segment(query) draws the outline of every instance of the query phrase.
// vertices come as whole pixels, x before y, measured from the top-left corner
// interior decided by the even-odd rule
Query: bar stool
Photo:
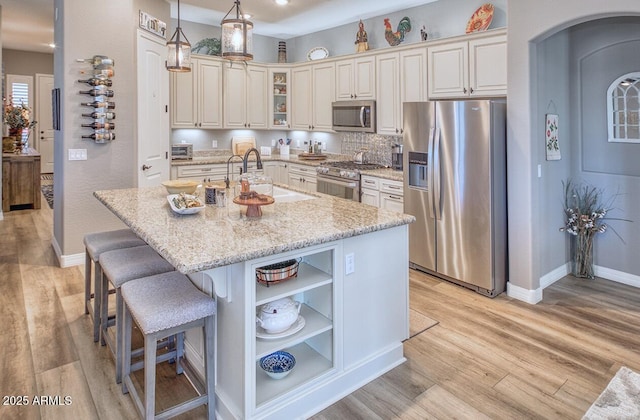
[[[104,252],[144,245],[146,244],[143,240],[136,236],[134,232],[129,229],[122,229],[120,230],[91,233],[84,236],[85,254],[85,314],[91,314],[93,319],[93,324],[94,342],[99,341],[100,325],[100,305],[101,301],[100,292],[100,287],[102,276],[102,272],[99,257]],[[94,266],[94,283],[93,288],[94,292],[92,293],[91,271],[92,261]],[[93,304],[90,302],[93,298]]]
[[[141,416],[146,419],[161,418],[170,418],[207,403],[208,419],[215,419],[215,361],[214,356],[216,303],[214,299],[197,289],[186,276],[178,272],[169,272],[128,282],[122,285],[124,342],[123,363],[123,393],[129,392]],[[205,389],[198,392],[199,396],[164,410],[156,416],[155,408],[156,352],[158,340],[177,334],[179,338],[175,355],[178,374],[184,373],[192,384],[200,382],[189,378],[188,370],[183,371],[180,364],[183,354],[183,336],[185,331],[197,327],[204,328]],[[144,337],[144,404],[131,379],[131,335],[134,320]]]
[[[100,258],[103,274],[101,285],[101,341],[103,345],[107,344],[115,358],[116,372],[116,382],[120,384],[122,375],[122,329],[120,319],[122,312],[122,298],[120,289],[122,285],[129,281],[175,270],[176,269],[148,245],[105,252]],[[109,282],[116,289],[116,314],[115,319],[108,319],[108,296]],[[108,328],[115,325],[115,343],[108,334]]]

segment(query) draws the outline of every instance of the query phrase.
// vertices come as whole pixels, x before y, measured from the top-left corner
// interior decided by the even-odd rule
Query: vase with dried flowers
[[[37,122],[31,120],[31,109],[22,103],[19,105],[14,105],[11,96],[8,101],[5,101],[4,107],[3,120],[9,129],[9,135],[15,137],[16,151],[17,152],[28,146],[28,140],[29,132],[26,133],[26,141],[24,140],[25,136],[24,130],[29,130],[35,126]]]
[[[577,277],[594,279],[593,256],[593,243],[596,233],[604,233],[610,226],[606,224],[604,220],[613,220],[630,221],[626,219],[606,218],[607,212],[611,210],[616,195],[603,202],[603,191],[587,184],[575,184],[569,179],[565,184],[563,180],[565,224],[560,230],[568,233],[573,236],[572,251],[572,274]],[[625,241],[611,228],[623,242]]]

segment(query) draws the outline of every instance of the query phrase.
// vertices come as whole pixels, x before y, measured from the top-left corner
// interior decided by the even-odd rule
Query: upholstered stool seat
[[[100,305],[101,301],[100,292],[100,286],[102,278],[102,272],[99,257],[104,252],[144,245],[146,243],[129,229],[92,233],[85,235],[84,239],[85,253],[85,314],[91,313],[93,320],[93,325],[94,341],[99,341],[100,325]],[[94,283],[92,292],[91,276],[92,270],[92,261],[94,266]]]
[[[129,392],[142,417],[146,419],[156,418],[155,405],[156,351],[158,340],[178,334],[178,344],[175,351],[177,374],[183,373],[188,376],[188,372],[181,369],[181,361],[183,354],[183,339],[184,331],[197,327],[204,328],[205,380],[205,390],[199,390],[199,396],[165,410],[157,416],[163,418],[170,418],[207,403],[208,419],[215,419],[215,367],[214,356],[216,304],[214,299],[197,289],[186,276],[178,272],[169,272],[153,276],[130,281],[122,285],[121,290],[123,302],[124,333],[123,372],[123,392]],[[134,320],[144,337],[144,403],[140,397],[131,378],[131,333]],[[193,385],[199,381],[189,380]]]
[[[114,355],[116,367],[116,382],[120,384],[122,373],[122,337],[121,324],[119,320],[122,312],[122,299],[120,289],[122,285],[129,281],[175,270],[176,269],[148,245],[105,252],[101,255],[100,260],[103,272],[103,278],[101,286],[101,331],[102,343],[108,345]],[[108,292],[110,282],[116,290],[116,314],[114,322],[110,321],[108,315]],[[112,341],[108,333],[108,328],[115,324],[115,342]]]

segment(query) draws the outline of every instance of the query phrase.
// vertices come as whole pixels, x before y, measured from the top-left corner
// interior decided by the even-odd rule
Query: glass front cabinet
[[[289,115],[290,96],[289,95],[290,88],[289,81],[290,71],[286,69],[271,68],[269,71],[271,87],[271,100],[269,104],[270,128],[278,129],[279,128],[290,128]]]

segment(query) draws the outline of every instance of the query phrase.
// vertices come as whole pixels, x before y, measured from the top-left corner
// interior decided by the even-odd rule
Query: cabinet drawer
[[[380,187],[380,180],[379,178],[363,175],[361,178],[361,186],[362,188],[371,189],[378,191]]]
[[[381,180],[380,185],[380,191],[386,193],[402,196],[403,194],[403,184],[397,181]]]
[[[315,178],[316,174],[316,168],[311,166],[307,166],[301,165],[291,164],[289,168],[289,172],[291,173],[295,173],[297,174]]]
[[[178,167],[177,174],[177,178],[200,178],[209,177],[219,179],[217,178],[223,179],[226,175],[226,165],[195,165],[191,166],[182,166]]]

